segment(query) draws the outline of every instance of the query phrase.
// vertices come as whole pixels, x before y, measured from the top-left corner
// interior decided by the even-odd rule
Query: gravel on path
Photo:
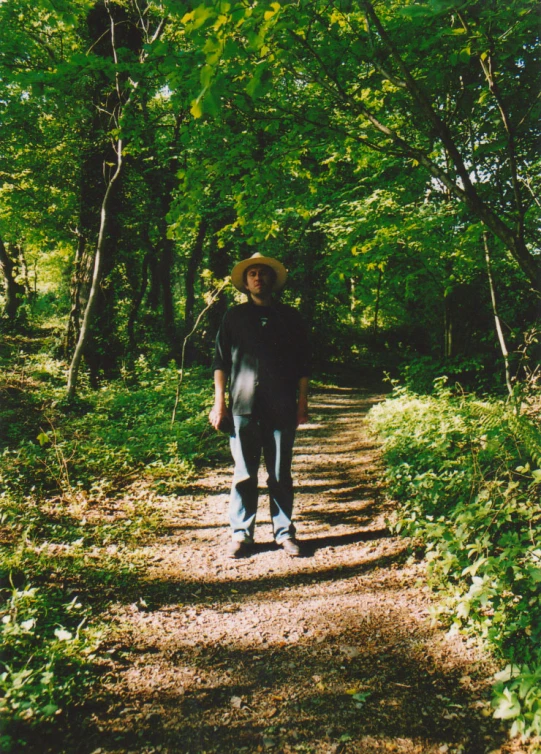
[[[430,618],[433,597],[426,583],[425,563],[414,556],[407,540],[391,534],[385,524],[393,506],[385,499],[379,448],[367,429],[366,412],[381,398],[353,388],[328,388],[313,396],[311,423],[299,428],[294,463],[297,532],[305,550],[302,558],[290,558],[273,544],[263,475],[256,545],[250,557],[232,561],[225,556],[228,542],[227,507],[231,471],[227,467],[210,470],[193,486],[164,507],[165,530],[145,548],[148,570],[138,603],[115,605],[110,615],[116,626],[110,668],[82,726],[79,751],[95,754],[189,754],[273,752],[356,753],[483,754],[521,752],[519,745],[510,743],[490,713],[489,692],[494,665],[473,640],[449,633]]]

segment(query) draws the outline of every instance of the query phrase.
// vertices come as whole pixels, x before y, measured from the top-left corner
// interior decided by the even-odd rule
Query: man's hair
[[[273,286],[276,281],[277,277],[277,273],[273,268],[268,265],[256,263],[252,265],[248,266],[243,272],[243,282],[246,286],[247,279],[247,275],[248,271],[254,267],[265,267],[271,274],[272,282]]]

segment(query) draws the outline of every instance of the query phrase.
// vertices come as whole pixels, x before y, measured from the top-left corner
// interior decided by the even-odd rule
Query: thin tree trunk
[[[4,314],[11,322],[15,319],[20,302],[20,296],[25,288],[15,281],[15,264],[9,255],[2,238],[0,236],[0,265],[5,281],[5,295]]]
[[[16,247],[18,252],[18,257],[22,274],[25,293],[26,297],[31,303],[34,295],[30,281],[29,275],[29,271],[23,246],[21,244]]]
[[[453,319],[452,296],[448,294],[444,294],[444,358],[447,359],[451,358],[453,354]]]
[[[135,339],[135,331],[134,333],[136,319],[148,285],[148,273],[152,251],[147,251],[143,259],[141,275],[141,283],[139,291],[133,300],[130,310],[127,326],[128,338],[130,349],[133,352],[136,346]]]
[[[150,285],[146,304],[154,312],[158,311],[160,300],[160,282],[158,272],[158,262],[156,249],[149,260],[149,267]]]
[[[185,278],[185,292],[186,296],[185,305],[185,321],[184,328],[186,333],[192,329],[194,318],[195,292],[195,281],[197,272],[200,266],[203,255],[204,242],[207,230],[207,223],[205,219],[201,219],[198,229],[196,237],[188,263]]]
[[[377,285],[374,317],[373,328],[373,333],[375,337],[378,332],[378,319],[380,306],[381,288],[382,283],[383,271],[379,269],[378,281]]]
[[[172,273],[174,257],[174,240],[164,237],[161,244],[162,249],[158,266],[158,271],[162,294],[163,319],[165,335],[175,353],[177,351],[175,319],[174,313],[173,290]]]
[[[350,304],[349,308],[350,310],[350,320],[351,324],[355,324],[356,319],[355,314],[356,309],[357,305],[356,292],[356,282],[354,278],[349,279],[348,289]]]
[[[483,233],[483,238],[487,275],[490,289],[491,301],[497,336],[504,361],[506,386],[510,397],[513,397],[513,392],[510,374],[509,355],[504,336],[498,311],[496,295],[491,262],[488,234],[485,230]]]
[[[83,279],[81,267],[86,244],[86,238],[83,233],[77,232],[78,241],[75,255],[71,286],[71,299],[72,303],[68,321],[64,343],[64,349],[65,357],[68,358],[80,333],[80,318],[81,296],[81,290],[83,283]]]
[[[123,147],[122,139],[118,139],[116,151],[117,157],[116,169],[107,186],[101,208],[100,225],[94,260],[92,282],[79,335],[70,366],[68,377],[67,395],[71,400],[75,395],[78,373],[81,361],[88,338],[91,319],[100,284],[105,242],[105,237],[109,206],[113,189],[120,175],[122,167]],[[106,170],[106,164],[103,169]]]

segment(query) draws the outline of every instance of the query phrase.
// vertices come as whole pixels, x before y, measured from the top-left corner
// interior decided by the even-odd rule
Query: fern
[[[541,428],[535,424],[532,420],[526,417],[509,413],[506,418],[509,426],[518,442],[522,444],[533,461],[539,466],[541,466]]]

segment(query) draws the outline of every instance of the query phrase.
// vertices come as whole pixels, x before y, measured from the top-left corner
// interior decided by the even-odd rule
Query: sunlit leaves
[[[540,733],[541,661],[539,650],[539,550],[537,546],[540,530],[537,501],[529,465],[516,467],[516,460],[528,450],[519,437],[539,432],[537,424],[523,417],[520,422],[526,426],[519,434],[516,424],[518,420],[502,402],[455,396],[439,382],[432,397],[417,395],[398,387],[394,399],[372,410],[372,416],[384,439],[389,478],[393,493],[401,500],[401,525],[426,542],[431,581],[438,586],[440,601],[439,616],[468,632],[479,632],[509,663],[496,675],[492,706],[495,718],[512,722],[511,735]]]

